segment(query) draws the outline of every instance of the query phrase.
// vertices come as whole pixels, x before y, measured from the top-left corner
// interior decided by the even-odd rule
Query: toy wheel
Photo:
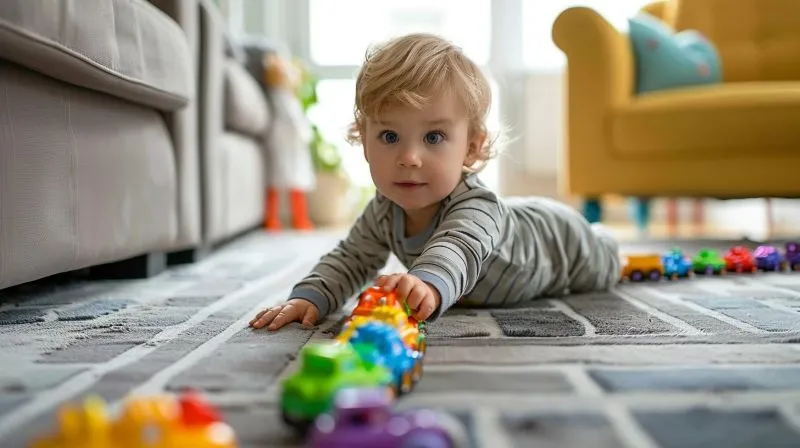
[[[673,273],[669,278],[674,281],[678,279],[679,277],[680,276],[676,273]]]
[[[800,271],[800,262],[796,262],[798,263],[793,263],[791,267],[791,270],[796,271]]]
[[[649,272],[648,277],[651,281],[659,281],[661,278],[661,273],[657,270],[654,269]]]
[[[432,432],[416,432],[407,437],[400,445],[401,448],[450,448],[450,444],[446,437]]]
[[[714,268],[711,266],[709,265],[705,267],[704,275],[713,275],[714,273]]]
[[[632,271],[630,275],[630,280],[635,282],[639,282],[643,280],[644,276],[644,275],[641,271],[635,270],[637,271]]]
[[[289,415],[285,411],[281,411],[281,416],[284,423],[295,431],[299,434],[303,435],[307,433],[309,428],[311,424],[311,421],[303,419],[295,418]]]

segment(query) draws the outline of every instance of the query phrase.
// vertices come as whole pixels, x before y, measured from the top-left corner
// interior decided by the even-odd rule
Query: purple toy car
[[[785,257],[786,263],[789,269],[793,271],[800,271],[800,243],[796,242],[787,242],[785,246]]]
[[[444,413],[427,410],[414,410],[402,412],[395,412],[390,409],[392,401],[386,389],[374,388],[350,388],[342,390],[337,394],[332,414],[323,414],[317,417],[309,435],[309,448],[366,448],[370,447],[395,448],[465,448],[469,446],[465,429],[456,419]]]
[[[783,258],[775,246],[763,245],[757,247],[753,252],[753,256],[756,268],[763,271],[780,271],[782,268]]]

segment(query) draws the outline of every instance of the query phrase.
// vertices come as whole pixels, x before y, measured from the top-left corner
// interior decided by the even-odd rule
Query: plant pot
[[[351,217],[351,207],[349,195],[350,191],[350,180],[343,172],[316,171],[316,187],[308,193],[307,198],[309,217],[317,227],[333,227],[347,225]]]

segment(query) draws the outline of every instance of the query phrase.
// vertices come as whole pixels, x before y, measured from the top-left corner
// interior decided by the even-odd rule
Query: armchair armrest
[[[593,9],[583,7],[573,7],[562,12],[554,22],[552,33],[554,43],[566,54],[567,62],[565,94],[566,98],[566,121],[564,127],[564,145],[562,151],[560,174],[561,184],[567,194],[593,195],[595,187],[603,183],[595,181],[614,164],[613,144],[610,119],[613,111],[627,104],[634,99],[635,65],[632,46],[627,35],[621,33]]]
[[[575,105],[581,108],[591,104],[593,109],[601,108],[603,110],[626,103],[632,99],[634,90],[635,74],[633,51],[628,37],[617,30],[593,9],[585,7],[573,7],[565,10],[559,15],[554,23],[552,33],[554,43],[564,52],[567,58],[568,70],[570,105],[575,101],[581,102]]]

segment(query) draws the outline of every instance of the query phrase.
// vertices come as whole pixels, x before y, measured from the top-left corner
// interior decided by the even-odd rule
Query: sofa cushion
[[[255,137],[261,137],[267,128],[269,115],[268,107],[263,90],[241,64],[232,58],[226,58],[225,65],[225,124],[228,129]]]
[[[643,93],[703,84],[716,83],[721,82],[721,71],[719,57],[713,44],[696,31],[688,30],[676,34],[665,24],[658,19],[646,13],[641,13],[629,19],[629,34],[634,53],[636,68],[636,89],[639,94]]]
[[[195,83],[190,51],[183,31],[173,20],[145,0],[3,0],[0,4],[0,57],[59,80],[119,97],[134,102],[162,110],[174,110],[185,106],[194,95]]]
[[[672,158],[714,158],[789,153],[797,154],[800,135],[800,83],[785,82],[728,83],[652,93],[634,98],[630,103],[615,110],[611,118],[613,147],[621,155]]]

